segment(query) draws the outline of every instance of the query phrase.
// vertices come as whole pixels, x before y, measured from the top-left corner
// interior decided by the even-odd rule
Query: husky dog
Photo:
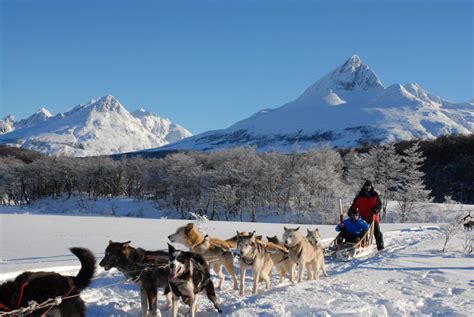
[[[325,267],[324,250],[321,239],[320,233],[318,229],[312,230],[307,229],[307,234],[306,238],[311,244],[315,250],[316,262],[316,264],[315,279],[319,278],[320,272],[322,272],[324,276],[328,277]]]
[[[323,248],[320,234],[319,229],[311,230],[307,229],[307,232],[306,239],[315,247]]]
[[[114,242],[110,240],[105,252],[105,256],[99,264],[102,267],[107,271],[112,268],[116,268],[128,278],[132,279],[140,286],[142,316],[157,316],[157,288],[165,288],[164,292],[167,297],[168,306],[171,307],[171,295],[168,283],[169,270],[168,263],[168,252],[164,251],[147,251],[140,248],[135,248],[130,246],[131,241],[123,242]]]
[[[24,272],[11,281],[8,281],[0,285],[0,312],[6,312],[17,309],[21,307],[27,307],[30,301],[34,301],[40,304],[52,298],[58,297],[71,297],[64,300],[57,306],[51,306],[36,310],[27,316],[81,317],[86,317],[86,307],[79,295],[81,291],[89,285],[95,271],[95,257],[89,250],[81,248],[71,248],[70,250],[74,255],[78,257],[81,263],[81,268],[77,276],[64,276],[54,272]]]
[[[298,275],[298,282],[301,282],[304,272],[305,267],[308,272],[308,279],[314,279],[316,274],[316,270],[317,260],[316,252],[312,245],[303,237],[299,231],[299,227],[295,229],[291,229],[284,227],[283,240],[285,244],[289,251],[290,271],[290,281],[294,282],[293,281],[294,273],[296,264],[300,265],[299,266]]]
[[[179,297],[190,307],[191,317],[194,317],[197,309],[197,302],[198,294],[205,290],[207,296],[219,313],[221,313],[220,305],[218,304],[213,282],[211,280],[207,262],[202,256],[196,253],[183,251],[175,249],[172,245],[168,244],[169,250],[169,266],[170,268],[169,283],[173,296],[172,303],[172,317],[177,316],[179,305]]]
[[[272,259],[271,254],[267,252],[266,248],[255,236],[255,231],[249,235],[243,235],[237,231],[237,236],[239,236],[237,243],[237,248],[240,254],[239,260],[240,268],[240,289],[239,294],[244,296],[244,282],[246,274],[246,270],[250,267],[252,268],[253,282],[253,294],[258,293],[258,285],[261,280],[264,280],[268,291],[271,287],[270,282],[270,273],[274,263]]]
[[[167,237],[173,243],[179,243],[187,247],[192,251],[198,252],[211,262],[211,266],[218,276],[220,280],[217,288],[221,290],[224,279],[224,275],[222,271],[222,266],[224,265],[228,273],[230,274],[234,284],[234,289],[238,289],[237,278],[233,266],[233,254],[230,252],[221,252],[224,250],[229,250],[236,247],[230,240],[222,240],[212,237],[208,237],[208,243],[204,243],[204,235],[194,227],[193,223],[190,223],[185,226],[178,228],[174,234]],[[192,249],[198,246],[200,248]]]

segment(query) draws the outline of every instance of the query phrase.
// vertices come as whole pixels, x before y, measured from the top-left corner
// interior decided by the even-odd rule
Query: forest
[[[154,200],[159,207],[174,208],[181,218],[188,218],[190,213],[205,215],[212,219],[241,219],[245,213],[255,222],[258,212],[295,213],[321,223],[332,223],[339,198],[348,206],[366,178],[372,180],[384,203],[381,217],[385,217],[387,201],[393,200],[398,202],[401,223],[406,220],[408,214],[417,202],[451,199],[470,204],[473,199],[473,137],[441,137],[434,141],[412,142],[371,146],[351,150],[315,149],[304,152],[282,153],[276,152],[260,153],[253,148],[235,148],[212,152],[187,152],[173,153],[161,158],[123,157],[117,160],[107,156],[82,158],[66,157],[46,157],[30,151],[5,147],[0,147],[0,196],[2,204],[25,204],[39,198],[80,196],[86,199],[109,198],[121,196]]]

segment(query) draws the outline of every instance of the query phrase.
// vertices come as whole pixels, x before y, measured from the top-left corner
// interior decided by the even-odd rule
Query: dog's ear
[[[185,232],[188,233],[193,229],[194,225],[193,223],[189,223],[186,225]]]
[[[204,237],[204,241],[205,241],[209,239],[209,235],[207,233]]]
[[[307,227],[307,233],[309,234],[311,232]]]
[[[168,243],[169,254],[171,255],[172,253],[176,251],[176,249],[172,245]]]
[[[299,227],[298,227],[294,230],[297,231],[301,228]]]
[[[249,238],[253,240],[255,240],[255,235],[256,231],[255,230],[250,234]]]
[[[258,240],[262,240],[262,237],[264,236],[260,235],[255,238]]]
[[[285,227],[284,225],[284,230],[287,231],[286,225]]]
[[[113,241],[111,240],[109,240],[109,245],[113,243]]]
[[[126,248],[130,246],[128,245],[132,242],[131,241],[130,239],[129,241],[125,242],[122,243],[122,248]]]
[[[240,234],[238,230],[236,230],[237,239],[238,238],[240,237]]]

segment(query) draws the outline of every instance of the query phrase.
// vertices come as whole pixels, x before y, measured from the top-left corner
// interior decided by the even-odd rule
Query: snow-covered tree
[[[419,142],[414,144],[414,145],[403,151],[402,164],[402,169],[400,173],[400,181],[395,196],[400,208],[400,221],[404,222],[408,220],[408,215],[413,209],[418,202],[427,202],[430,198],[430,191],[426,189],[423,179],[424,175],[425,175],[421,168],[425,158],[420,150]]]
[[[402,163],[401,161],[402,157],[396,153],[394,144],[390,144],[386,145],[377,145],[371,148],[368,153],[364,155],[366,161],[372,168],[372,175],[370,178],[373,182],[376,189],[379,193],[382,201],[382,219],[385,219],[388,201],[394,198],[393,197],[396,189],[400,181],[400,174],[402,171]]]

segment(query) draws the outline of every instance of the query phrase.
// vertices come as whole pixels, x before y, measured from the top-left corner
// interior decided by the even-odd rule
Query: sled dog
[[[179,243],[200,254],[210,262],[212,267],[220,279],[217,289],[221,289],[224,281],[224,275],[222,271],[222,266],[224,266],[234,282],[234,289],[238,289],[237,278],[233,266],[233,254],[230,252],[225,252],[236,246],[227,240],[223,240],[212,237],[208,237],[208,242],[204,244],[204,235],[194,227],[193,223],[190,223],[185,226],[178,228],[174,234],[168,236],[168,239],[173,243]],[[192,249],[198,246],[200,248]]]
[[[270,280],[270,274],[274,263],[270,254],[262,243],[255,238],[255,231],[249,235],[242,235],[237,230],[237,235],[239,238],[237,242],[237,248],[240,254],[239,258],[240,270],[240,287],[239,294],[244,296],[244,283],[247,269],[252,267],[253,283],[253,289],[252,293],[255,294],[258,292],[258,285],[261,280],[265,281],[267,291],[271,289]]]
[[[8,312],[23,307],[27,307],[30,301],[34,301],[40,305],[49,299],[60,297],[64,300],[57,306],[51,306],[34,311],[30,314],[26,313],[29,316],[86,317],[86,307],[79,295],[83,289],[89,285],[95,271],[95,256],[88,249],[80,248],[71,248],[70,251],[78,258],[81,263],[81,268],[76,276],[64,276],[54,272],[24,272],[11,281],[8,281],[0,285],[0,312]]]
[[[164,288],[164,292],[167,297],[168,306],[171,306],[171,295],[168,283],[169,270],[168,263],[168,252],[164,251],[147,251],[143,249],[130,246],[131,241],[123,242],[114,242],[110,240],[108,245],[105,250],[105,255],[99,264],[102,267],[107,271],[112,268],[116,268],[125,275],[125,277],[129,278],[139,285],[141,298],[141,308],[143,316],[157,316],[157,288]]]
[[[207,296],[219,313],[222,312],[218,303],[213,282],[211,281],[207,261],[199,254],[175,249],[172,245],[168,244],[169,252],[169,269],[170,267],[169,283],[172,293],[172,316],[176,317],[178,312],[180,297],[185,303],[190,306],[191,317],[195,316],[197,308],[197,302],[198,294],[205,290]]]
[[[315,274],[314,278],[317,279],[320,275],[320,273],[327,277],[327,272],[325,268],[324,249],[323,247],[321,238],[320,233],[318,229],[312,230],[307,229],[307,234],[306,238],[311,244],[315,250],[316,264]]]
[[[301,282],[304,273],[305,267],[308,272],[308,279],[312,279],[316,278],[316,272],[317,258],[315,249],[313,247],[299,231],[299,227],[295,229],[292,229],[284,227],[284,233],[282,238],[285,244],[289,251],[290,271],[290,281],[294,282],[293,281],[294,273],[296,264],[300,265],[299,266],[297,282]]]

